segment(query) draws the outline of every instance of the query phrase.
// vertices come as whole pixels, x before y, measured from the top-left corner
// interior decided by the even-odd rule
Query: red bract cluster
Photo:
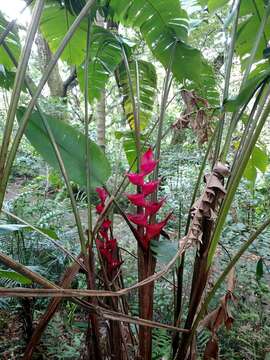
[[[109,230],[111,226],[111,221],[106,217],[105,217],[100,228],[96,242],[97,247],[99,250],[102,256],[105,260],[108,266],[108,270],[110,273],[117,269],[123,263],[118,258],[118,251],[117,240],[109,236]],[[105,207],[105,202],[108,195],[103,188],[96,188],[96,192],[98,193],[99,198],[101,202],[96,206],[97,214],[101,214]]]
[[[144,236],[140,237],[142,246],[146,251],[149,247],[150,241],[155,237],[159,236],[161,232],[167,223],[171,215],[170,213],[163,221],[156,223],[150,223],[150,217],[158,212],[164,203],[166,199],[162,199],[159,201],[151,201],[147,199],[148,195],[156,192],[160,182],[160,180],[145,182],[145,177],[154,171],[158,162],[154,160],[153,150],[150,148],[142,155],[140,165],[140,173],[127,173],[127,176],[131,184],[139,186],[139,193],[135,194],[128,194],[126,195],[129,201],[135,206],[143,208],[143,212],[136,214],[128,214],[127,216],[130,221],[139,226],[144,228],[143,235]]]

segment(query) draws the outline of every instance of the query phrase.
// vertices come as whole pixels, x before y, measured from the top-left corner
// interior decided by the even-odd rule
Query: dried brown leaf
[[[203,360],[218,360],[219,356],[218,357],[219,349],[218,342],[216,338],[213,337],[207,342],[204,354]]]

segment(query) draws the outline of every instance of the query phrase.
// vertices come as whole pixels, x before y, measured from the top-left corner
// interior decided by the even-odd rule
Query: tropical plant
[[[193,359],[196,355],[196,341],[199,325],[210,330],[210,336],[202,341],[205,359],[219,359],[218,331],[223,324],[229,330],[233,322],[230,306],[235,300],[235,265],[244,253],[270,224],[268,215],[221,268],[209,287],[209,279],[214,266],[222,233],[241,180],[245,176],[254,185],[258,171],[267,171],[268,155],[258,140],[269,117],[270,107],[268,29],[270,10],[270,2],[261,0],[251,1],[197,0],[191,1],[165,0],[49,1],[37,0],[32,3],[32,19],[22,47],[14,22],[9,25],[1,14],[0,21],[0,86],[12,90],[4,128],[0,157],[0,207],[3,213],[24,224],[2,224],[0,231],[13,232],[29,227],[54,243],[72,260],[57,284],[46,274],[41,274],[0,251],[0,261],[7,267],[0,271],[0,277],[20,284],[19,288],[9,286],[0,288],[1,297],[52,297],[47,309],[39,321],[27,345],[23,359],[31,359],[41,337],[63,299],[67,298],[87,312],[86,346],[88,359],[121,358],[152,359],[152,338],[157,346],[154,357],[170,353],[173,359]],[[58,236],[49,230],[39,228],[7,210],[4,201],[11,170],[24,134],[43,159],[62,175],[76,223],[79,251],[76,256],[58,242]],[[167,133],[165,127],[171,92],[174,81],[182,99],[180,117],[168,125],[181,135],[188,127],[196,134],[198,143],[205,151],[193,191],[191,204],[181,205],[181,196],[178,218],[175,222],[171,211],[161,220],[159,215],[166,200],[162,198],[158,200],[158,192],[164,185],[160,175],[162,164],[162,142]],[[116,132],[116,138],[122,139],[130,167],[117,187],[110,187],[110,163],[104,151],[90,139],[91,111],[109,81],[115,81],[119,90],[124,118],[128,121],[125,130]],[[73,126],[46,114],[40,100],[41,93],[54,67],[60,59],[68,66],[75,66],[84,105],[83,133]],[[230,41],[225,51],[225,76],[220,105],[216,79],[213,69],[201,52],[189,44],[194,25],[186,10],[190,6],[213,13],[220,10],[228,12],[226,34]],[[125,252],[116,236],[113,224],[115,208],[120,215],[136,241],[138,282],[126,288],[123,266]],[[175,322],[171,325],[154,320],[155,283],[172,270],[176,273],[174,284],[175,307],[171,314]],[[37,86],[29,77],[27,73],[33,42],[39,26],[53,53],[52,57]],[[72,182],[84,189],[86,195],[87,225],[84,230]],[[230,83],[235,55],[241,59],[241,82],[236,96],[232,97]],[[146,61],[138,48],[125,38],[131,34],[142,40],[156,61]],[[128,296],[134,289],[138,290],[138,317],[130,314]],[[228,284],[216,305],[216,309],[208,312],[208,306],[227,277]],[[187,300],[184,295],[184,279],[189,257],[193,265],[189,270],[192,275]],[[124,191],[132,183],[134,192],[126,195],[132,210],[128,213],[120,201]],[[173,333],[171,348],[168,351],[168,336],[152,334],[152,328],[165,329]],[[30,101],[23,107],[18,107],[23,89],[27,91]],[[103,28],[94,24],[98,14],[103,16],[106,24],[114,25]],[[158,94],[158,71],[162,64],[163,90]],[[78,289],[71,289],[80,271],[85,276]],[[177,230],[175,245],[170,243],[169,226]],[[263,260],[259,259],[257,266],[257,281],[262,278]],[[168,262],[158,269],[165,252],[170,254]],[[93,203],[94,189],[97,193],[98,202]],[[182,236],[182,223],[186,220],[185,232]],[[94,205],[96,210],[96,221],[92,218]],[[235,147],[234,134],[239,138]]]

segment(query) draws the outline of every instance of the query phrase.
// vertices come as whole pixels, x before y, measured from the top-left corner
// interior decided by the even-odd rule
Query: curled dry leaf
[[[229,329],[230,331],[234,319],[231,312],[229,303],[230,301],[234,301],[235,299],[234,295],[230,292],[228,291],[226,295],[221,298],[219,307],[207,315],[201,322],[201,326],[208,328],[212,333],[213,335],[214,336],[222,325],[223,323],[228,331]]]
[[[206,219],[212,221],[216,221],[217,211],[221,201],[224,197],[226,193],[224,186],[224,177],[229,175],[229,170],[227,166],[219,162],[214,166],[212,173],[205,175],[204,180],[206,184],[203,192],[200,198],[195,201],[191,210],[191,216],[192,220],[190,228],[186,237],[185,238],[186,242],[190,245],[194,243],[198,245],[202,242],[202,238],[203,234],[202,228],[203,220]]]
[[[218,357],[219,349],[218,342],[217,338],[212,338],[207,342],[204,354],[203,360],[216,360],[220,357]]]
[[[227,277],[227,290],[232,293],[233,293],[233,292],[235,288],[235,284],[236,280],[235,275],[235,267],[233,267],[229,273]]]
[[[210,313],[201,321],[200,325],[206,328],[211,331],[212,335],[211,339],[207,343],[204,354],[204,360],[218,359],[218,341],[217,332],[222,325],[224,324],[227,330],[231,329],[234,319],[231,312],[230,307],[230,301],[234,302],[235,298],[231,291],[230,292],[229,288],[227,294],[221,298],[219,307],[214,310]]]
[[[184,111],[173,125],[173,128],[177,131],[190,127],[194,132],[197,136],[199,145],[208,141],[208,136],[211,131],[210,126],[209,117],[205,108],[209,107],[208,101],[196,95],[194,91],[182,90],[181,95],[186,107]]]

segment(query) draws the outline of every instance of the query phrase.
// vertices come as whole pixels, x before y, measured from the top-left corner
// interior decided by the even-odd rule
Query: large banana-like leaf
[[[153,107],[156,94],[157,86],[157,77],[155,67],[150,63],[142,60],[138,60],[137,65],[138,70],[139,88],[140,111],[139,115],[141,128],[143,130],[146,126],[148,122],[152,115]],[[123,97],[123,105],[125,114],[128,121],[132,129],[134,129],[134,122],[133,107],[131,98],[128,78],[126,70],[124,63],[122,63],[117,70],[116,74],[117,82]],[[137,76],[136,65],[135,61],[130,61],[129,64],[130,74],[133,88],[133,92],[136,98],[136,90]]]
[[[20,41],[16,27],[11,31],[10,31],[8,35],[5,39],[5,41],[15,58],[18,60],[19,58],[20,53],[21,49]],[[3,67],[7,70],[11,70],[15,67],[13,63],[4,49],[2,45],[0,47],[0,65],[5,66]],[[8,22],[0,11],[0,34],[2,34],[5,30],[8,24]]]
[[[45,38],[49,44],[51,51],[55,52],[76,17],[69,12],[65,7],[61,6],[57,0],[51,0],[46,2],[42,16],[41,21],[41,30]],[[61,59],[72,65],[80,65],[84,61],[85,55],[86,42],[87,34],[87,20],[85,19],[80,25],[69,42],[62,54]]]
[[[241,2],[240,15],[241,17],[237,35],[236,50],[240,58],[242,67],[244,67],[253,47],[261,22],[265,12],[265,0],[246,0]],[[264,51],[267,47],[270,39],[270,17],[265,27],[265,30],[260,42],[254,61],[255,62],[259,61],[263,59]]]
[[[73,127],[60,120],[45,115],[57,143],[70,179],[82,186],[86,186],[86,164],[85,157],[86,137],[80,132]],[[33,146],[44,159],[47,162],[53,167],[59,170],[58,162],[39,113],[34,111],[26,128],[25,135]],[[100,186],[106,182],[110,174],[110,166],[108,161],[100,147],[88,139],[90,150],[90,175],[91,185],[93,188]],[[25,112],[25,108],[20,108],[17,113],[17,115],[19,122]]]
[[[201,84],[205,82],[205,78],[201,74],[212,73],[211,69],[206,63],[199,50],[196,49],[187,44],[189,25],[189,19],[187,13],[181,8],[179,0],[110,0],[110,6],[114,13],[114,18],[129,26],[139,29],[146,42],[156,58],[167,68],[172,60],[172,71],[176,79],[181,82],[185,80],[194,81],[201,90]],[[207,97],[207,95],[200,92],[200,96]]]
[[[172,66],[173,72],[176,78],[181,81],[186,78],[191,79],[195,79],[200,76],[201,60],[201,55],[199,51],[186,44],[188,34],[189,20],[186,12],[180,6],[180,2],[176,0],[111,0],[110,5],[114,13],[115,18],[125,24],[139,29],[152,52],[166,68],[170,62],[174,51],[174,60]]]
[[[94,99],[98,99],[102,90],[104,89],[107,81],[110,75],[113,74],[116,68],[121,62],[122,58],[121,44],[116,36],[108,30],[98,26],[93,25],[91,31],[90,57],[89,70],[89,100],[91,104]],[[81,65],[78,69],[77,73],[80,86],[83,93],[84,89],[84,65]]]

